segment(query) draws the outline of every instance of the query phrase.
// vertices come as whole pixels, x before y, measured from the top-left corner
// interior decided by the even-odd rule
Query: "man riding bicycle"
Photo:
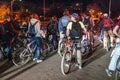
[[[108,33],[110,37],[111,47],[113,47],[113,39],[112,32],[112,28],[114,25],[113,20],[112,22],[112,18],[111,20],[107,13],[105,13],[103,14],[103,18],[100,23],[100,25],[99,23],[101,30],[100,39],[101,43],[103,40],[103,36],[105,31],[108,31]]]
[[[117,62],[120,55],[120,15],[119,13],[118,19],[118,23],[117,24],[113,30],[113,32],[116,36],[116,46],[113,51],[111,57],[112,57],[110,63],[108,67],[108,69],[106,69],[106,71],[109,77],[110,76],[111,77],[113,72],[116,70]]]
[[[58,53],[61,54],[61,50],[60,52],[61,48],[60,46],[63,41],[63,40],[65,36],[66,28],[68,24],[68,22],[72,21],[71,20],[71,17],[70,10],[71,9],[67,8],[65,9],[63,14],[65,15],[61,17],[58,23],[58,28],[60,37],[58,47]]]
[[[83,34],[87,32],[86,28],[85,27],[81,21],[78,21],[79,15],[77,13],[73,13],[71,16],[71,19],[72,21],[68,23],[66,31],[66,34],[67,38],[72,40],[74,40],[72,41],[77,43],[77,60],[79,69],[81,69],[82,65],[81,67],[82,64],[81,62],[81,58],[80,54],[81,56],[80,51],[80,39],[82,38]],[[84,29],[84,33],[83,31]]]

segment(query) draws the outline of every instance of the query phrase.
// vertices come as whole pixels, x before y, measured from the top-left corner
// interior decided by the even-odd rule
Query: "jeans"
[[[102,30],[101,28],[100,39],[101,40],[103,40],[104,32],[103,28]]]
[[[37,60],[40,60],[40,56],[41,44],[41,38],[39,37],[35,37],[36,45],[36,53],[34,57],[35,58],[37,58]]]
[[[7,48],[7,52],[8,60],[12,60],[12,56],[11,49],[11,45],[9,44],[11,44],[10,40],[12,39],[8,36],[6,36],[5,39],[6,44]]]
[[[118,43],[117,43],[115,48],[114,49],[112,53],[112,56],[108,69],[114,71],[116,70],[117,62],[120,55],[120,42]]]

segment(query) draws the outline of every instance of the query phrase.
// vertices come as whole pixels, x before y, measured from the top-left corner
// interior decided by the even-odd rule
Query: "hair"
[[[36,13],[34,13],[30,16],[33,18],[37,19],[38,18],[38,14]]]

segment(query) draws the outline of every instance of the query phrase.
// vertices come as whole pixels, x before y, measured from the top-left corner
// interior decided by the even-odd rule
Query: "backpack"
[[[37,21],[32,25],[30,21],[30,28],[29,32],[30,36],[35,36],[36,34],[35,29],[35,25],[36,25],[38,21]]]
[[[72,27],[70,31],[70,35],[71,39],[77,39],[75,38],[80,39],[81,39],[83,35],[84,35],[83,30],[81,27],[80,23],[78,22],[72,22]]]
[[[110,19],[103,19],[103,27],[105,28],[109,28],[113,25],[110,24]]]

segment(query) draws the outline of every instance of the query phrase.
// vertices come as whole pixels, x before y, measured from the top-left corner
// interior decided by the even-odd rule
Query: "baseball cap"
[[[73,13],[71,16],[75,18],[78,18],[80,16],[76,13]]]

